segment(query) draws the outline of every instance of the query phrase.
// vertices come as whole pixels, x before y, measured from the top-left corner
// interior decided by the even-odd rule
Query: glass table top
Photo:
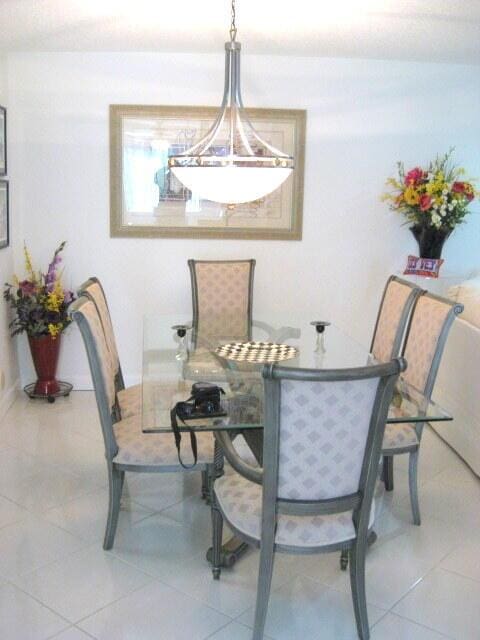
[[[263,381],[261,375],[264,364],[249,359],[259,360],[258,351],[250,349],[243,353],[241,345],[249,340],[244,337],[194,336],[189,318],[167,315],[144,317],[144,333],[142,379],[142,428],[145,433],[171,432],[170,411],[177,402],[188,400],[193,382],[214,382],[226,391],[221,400],[227,416],[220,419],[206,418],[188,421],[188,426],[200,430],[261,428],[263,419]],[[260,318],[253,321],[251,341],[288,345],[290,358],[279,362],[281,366],[311,369],[334,369],[359,367],[375,363],[368,349],[356,341],[334,325],[326,326],[321,334],[311,322],[322,319],[287,318],[283,315],[278,317]],[[434,402],[430,401],[400,378],[389,410],[388,423],[450,420],[451,416]],[[262,344],[264,358],[272,355],[271,348]],[[232,343],[237,345],[231,349],[224,346]],[[223,356],[216,352],[222,347]],[[179,421],[179,429],[184,428]]]

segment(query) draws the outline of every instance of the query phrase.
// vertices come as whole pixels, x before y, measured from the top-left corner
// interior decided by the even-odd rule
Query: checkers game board
[[[277,362],[293,358],[298,354],[298,350],[290,345],[267,342],[241,342],[225,344],[216,349],[216,353],[223,358],[236,361],[255,363],[268,363]]]

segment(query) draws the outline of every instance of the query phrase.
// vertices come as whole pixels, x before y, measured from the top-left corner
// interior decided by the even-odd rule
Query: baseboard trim
[[[18,378],[9,388],[4,391],[0,400],[0,419],[2,419],[10,408],[14,402],[17,394],[17,392],[20,387],[20,381]]]

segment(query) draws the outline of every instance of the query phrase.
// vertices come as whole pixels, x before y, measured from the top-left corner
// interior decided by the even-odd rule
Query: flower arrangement
[[[55,339],[71,322],[67,312],[68,306],[75,299],[72,291],[63,288],[61,279],[63,272],[59,272],[58,267],[62,260],[60,255],[67,242],[62,242],[56,250],[45,274],[40,271],[34,271],[30,254],[26,246],[24,246],[25,263],[27,274],[27,278],[21,281],[15,276],[13,285],[6,283],[3,295],[5,299],[15,311],[15,316],[10,325],[12,336],[25,332],[30,337],[50,336]]]
[[[407,221],[417,227],[430,227],[450,233],[457,224],[461,223],[469,212],[468,207],[472,200],[480,195],[475,189],[471,180],[464,180],[465,169],[452,165],[451,160],[452,148],[449,152],[430,163],[427,169],[416,167],[406,172],[403,163],[398,162],[398,178],[388,178],[387,183],[394,191],[384,194],[382,199],[390,202],[390,208],[401,213],[406,217]]]

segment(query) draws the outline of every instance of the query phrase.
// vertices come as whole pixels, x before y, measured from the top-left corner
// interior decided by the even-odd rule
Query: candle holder
[[[177,352],[175,356],[176,360],[184,361],[188,360],[187,332],[190,327],[189,325],[184,325],[180,324],[178,325],[174,325],[170,328],[175,331],[178,338],[177,347]]]
[[[331,324],[330,322],[326,321],[313,321],[309,323],[315,327],[317,336],[316,345],[314,352],[318,354],[322,354],[326,352],[324,337],[325,328]]]

